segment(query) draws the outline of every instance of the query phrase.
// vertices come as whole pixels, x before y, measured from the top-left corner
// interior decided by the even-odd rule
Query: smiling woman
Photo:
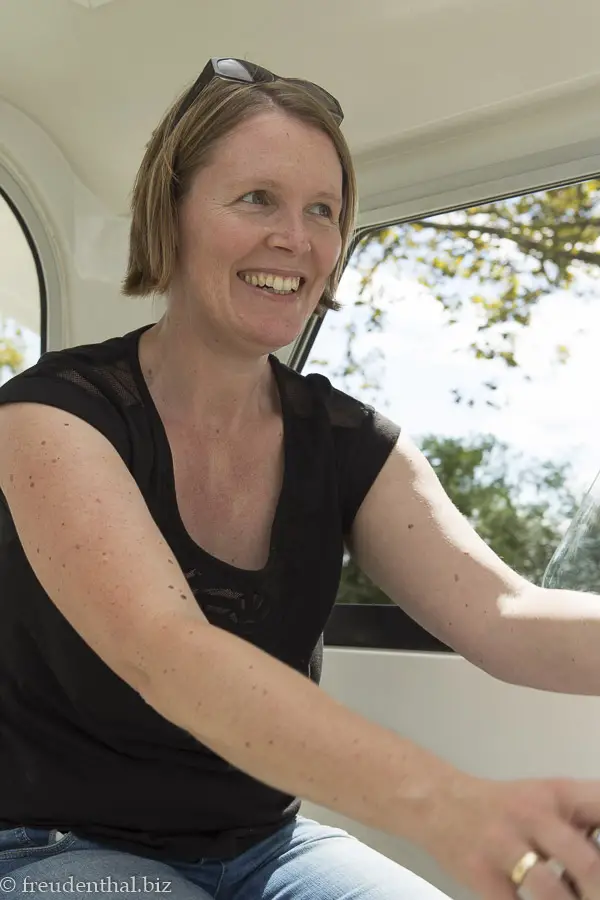
[[[14,737],[0,743],[0,772],[11,773],[1,786],[0,875],[37,864],[46,879],[62,864],[73,870],[82,849],[91,851],[100,876],[151,859],[157,876],[168,859],[181,899],[214,897],[226,861],[232,896],[308,898],[316,881],[324,900],[346,890],[365,898],[410,894],[418,878],[342,832],[299,816],[301,797],[309,796],[398,830],[388,784],[404,754],[404,744],[391,734],[337,706],[319,689],[323,630],[335,599],[343,552],[343,535],[398,439],[398,427],[320,378],[306,379],[280,363],[274,353],[297,337],[319,304],[331,308],[353,228],[356,203],[355,176],[335,105],[298,82],[234,83],[216,77],[202,92],[170,109],[150,142],[135,185],[126,294],[165,293],[167,310],[159,322],[107,341],[52,353],[2,388],[0,416],[0,583],[11,587],[0,594],[0,666],[2,723]],[[374,787],[371,772],[373,753],[390,772]],[[263,881],[276,859],[275,878]]]
[[[339,223],[342,200],[342,165],[328,136],[281,111],[268,111],[243,122],[214,146],[210,163],[199,171],[180,207],[179,268],[169,288],[169,327],[190,334],[190,327],[203,342],[227,344],[248,351],[270,352],[293,341],[321,300],[325,287],[339,259],[342,247]],[[283,305],[271,297],[273,282],[265,292],[269,276],[302,279],[300,289],[286,290],[289,301]],[[334,211],[318,197],[335,189],[339,198]],[[263,273],[263,286],[255,285],[237,276]],[[270,176],[272,187],[268,191],[260,187]],[[247,190],[255,184],[259,189]]]
[[[142,873],[173,885],[173,900],[311,900],[437,898],[439,891],[339,828],[322,825],[299,814],[303,799],[420,846],[476,893],[492,900],[512,900],[525,875],[536,896],[569,900],[559,878],[564,867],[589,899],[599,896],[600,860],[582,829],[600,823],[600,785],[542,780],[518,783],[477,778],[319,691],[323,630],[335,603],[345,544],[382,590],[484,671],[506,674],[519,660],[525,683],[543,684],[539,660],[557,656],[553,685],[595,673],[582,667],[573,675],[575,639],[589,643],[594,633],[572,628],[570,641],[546,620],[549,598],[500,560],[457,512],[423,455],[393,421],[317,374],[301,375],[275,355],[299,335],[318,306],[332,309],[354,227],[356,192],[352,160],[340,129],[341,107],[326,91],[305,81],[282,79],[244,61],[212,59],[189,92],[169,110],[150,140],[135,184],[125,294],[165,294],[166,310],[160,320],[106,341],[54,351],[0,387],[0,874],[55,881],[63,873],[114,880]],[[537,633],[504,615],[521,604],[536,612]]]

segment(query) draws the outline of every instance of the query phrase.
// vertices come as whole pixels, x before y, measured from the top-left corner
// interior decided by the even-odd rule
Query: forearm
[[[600,595],[574,591],[541,588],[533,585],[509,601],[505,601],[500,618],[490,630],[490,643],[485,654],[487,672],[504,681],[544,690],[583,695],[600,695]]]
[[[462,775],[455,768],[392,731],[371,722],[336,702],[308,679],[248,643],[220,629],[198,625],[197,619],[167,640],[163,640],[155,658],[155,672],[161,673],[147,690],[144,699],[165,717],[184,729],[236,767],[272,787],[313,802],[391,834],[416,840],[427,819],[431,817],[441,788]]]

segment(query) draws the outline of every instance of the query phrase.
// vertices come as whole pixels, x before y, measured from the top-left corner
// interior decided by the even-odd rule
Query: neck
[[[224,436],[232,436],[241,431],[245,425],[273,411],[277,404],[277,394],[268,357],[244,355],[224,346],[203,341],[193,329],[186,328],[166,316],[142,335],[139,349],[140,363],[147,385],[161,415],[174,425],[188,428],[197,426],[217,431]]]

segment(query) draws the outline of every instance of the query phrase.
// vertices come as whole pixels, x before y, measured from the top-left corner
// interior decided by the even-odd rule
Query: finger
[[[531,847],[525,843],[516,846],[518,851],[514,851],[515,841],[504,841],[502,832],[487,843],[487,854],[482,854],[476,862],[471,859],[469,885],[482,900],[516,900],[518,884],[511,878],[518,875],[518,863],[531,851]],[[558,900],[568,900],[564,896]]]
[[[564,817],[575,826],[587,829],[600,825],[600,782],[594,781],[565,779],[559,779],[554,782],[556,788],[562,813]]]
[[[580,890],[567,870],[564,865],[553,859],[549,859],[547,864],[555,876],[564,883],[576,900],[583,900]]]
[[[531,869],[525,877],[521,886],[515,890],[519,900],[573,900],[579,896],[573,892],[566,881],[560,877],[560,868],[555,865],[553,860],[546,861],[541,859],[539,863]]]
[[[474,891],[476,896],[485,900],[515,900],[516,897],[520,897],[520,889],[517,888],[504,873],[494,869],[493,871],[489,870],[478,878],[476,883],[469,885]],[[536,898],[523,896],[522,900],[536,900]],[[570,896],[568,900],[574,900]]]
[[[588,840],[584,834],[565,823],[560,821],[553,821],[546,824],[536,838],[541,850],[546,856],[551,857],[555,863],[564,866],[566,876],[573,881],[579,894],[585,896],[587,900],[600,900],[600,854],[595,846]]]

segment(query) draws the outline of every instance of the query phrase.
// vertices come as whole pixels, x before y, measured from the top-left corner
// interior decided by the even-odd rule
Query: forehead
[[[276,180],[287,176],[314,189],[341,194],[342,168],[333,142],[324,132],[282,112],[271,111],[259,114],[242,123],[222,139],[216,147],[212,162],[208,168],[232,184],[250,177]]]

